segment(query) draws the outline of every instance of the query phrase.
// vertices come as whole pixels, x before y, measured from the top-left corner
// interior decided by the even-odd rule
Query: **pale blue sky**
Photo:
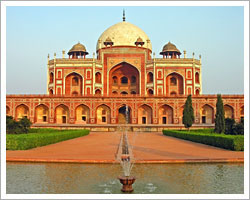
[[[55,51],[60,58],[62,50],[68,51],[78,41],[85,45],[91,57],[95,49],[97,40],[104,30],[112,25],[122,21],[122,10],[125,8],[127,21],[141,28],[150,38],[156,57],[161,57],[159,54],[165,44],[169,41],[175,44],[180,51],[187,50],[187,57],[192,57],[193,51],[197,59],[201,53],[202,57],[202,66],[203,94],[243,94],[244,90],[244,82],[243,78],[244,70],[244,7],[7,7],[7,77],[7,94],[42,94],[46,93],[47,73],[47,58],[48,52],[52,58]]]

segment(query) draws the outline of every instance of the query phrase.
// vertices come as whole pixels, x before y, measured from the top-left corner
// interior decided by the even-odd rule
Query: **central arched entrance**
[[[128,108],[126,112],[126,105],[125,105],[121,107],[120,107],[118,111],[118,123],[121,124],[128,124],[126,123],[130,124],[131,122],[131,109],[128,105]]]
[[[74,96],[81,95],[82,93],[82,88],[83,80],[81,76],[81,75],[78,74],[74,72],[67,75],[67,76],[65,80],[65,93],[66,95],[70,95]]]
[[[170,74],[166,77],[166,92],[167,94],[173,96],[178,95],[182,95],[184,94],[183,77],[179,74],[174,72]]]
[[[110,70],[109,75],[109,94],[135,94],[139,94],[139,83],[140,79],[139,76],[139,72],[137,68],[125,62],[123,62],[115,66]]]

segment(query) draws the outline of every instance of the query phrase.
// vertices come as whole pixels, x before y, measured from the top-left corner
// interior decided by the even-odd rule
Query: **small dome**
[[[140,36],[140,40],[141,42],[145,42],[145,48],[152,50],[152,46],[148,36],[146,34],[143,30],[136,26],[128,22],[124,21],[116,24],[110,27],[103,32],[99,38],[97,44],[96,48],[97,52],[100,49],[105,47],[104,43],[108,37],[109,38],[113,41],[113,46],[135,46],[135,43]]]
[[[136,42],[143,42],[142,38],[139,37]]]
[[[165,45],[164,46],[162,52],[159,54],[163,54],[167,52],[177,52],[175,53],[181,54],[179,50],[177,49],[175,45],[169,42]]]
[[[76,44],[69,50],[68,55],[72,54],[73,53],[81,53],[88,54],[88,52],[86,50],[85,46],[83,45],[79,42]]]

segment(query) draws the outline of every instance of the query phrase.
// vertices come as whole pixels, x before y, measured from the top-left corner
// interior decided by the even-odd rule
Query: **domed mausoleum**
[[[214,124],[217,95],[202,95],[202,67],[201,56],[196,59],[194,52],[191,58],[187,58],[186,51],[180,50],[172,42],[162,43],[163,48],[153,50],[158,54],[162,55],[162,58],[156,58],[153,52],[151,41],[145,32],[137,26],[127,22],[124,15],[122,21],[106,29],[97,40],[96,50],[90,57],[87,51],[88,47],[84,46],[84,42],[73,45],[68,51],[68,57],[65,56],[65,50],[62,51],[62,57],[58,58],[55,53],[53,58],[47,57],[47,95],[7,95],[6,102],[6,113],[18,120],[25,116],[29,118],[35,127],[61,127],[88,128],[94,131],[115,131],[118,126],[126,123],[130,124],[131,130],[138,131],[160,131],[164,128],[183,128],[182,120],[184,105],[188,94],[192,95],[195,118],[195,127],[212,127]],[[233,118],[237,121],[244,117],[244,95],[222,95],[225,113],[225,117]]]

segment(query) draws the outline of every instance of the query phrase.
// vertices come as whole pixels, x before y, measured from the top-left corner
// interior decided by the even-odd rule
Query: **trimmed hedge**
[[[32,130],[37,133],[19,134],[20,135],[7,134],[6,137],[6,149],[9,150],[25,150],[29,149],[59,142],[79,137],[84,136],[89,134],[89,130],[65,130],[45,129],[46,130],[40,129],[36,130]]]
[[[167,130],[163,130],[163,134],[167,136],[170,136],[182,139],[205,144],[213,146],[236,151],[244,151],[244,136],[240,135],[228,135],[212,133],[208,133],[211,131],[207,131],[203,132],[203,130],[197,131],[199,130],[193,131],[189,131]]]

